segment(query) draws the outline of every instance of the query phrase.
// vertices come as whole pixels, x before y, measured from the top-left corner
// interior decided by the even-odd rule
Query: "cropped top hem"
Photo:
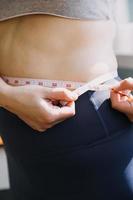
[[[74,0],[68,0],[70,1],[64,0],[53,0],[55,1],[47,0],[38,0],[40,1],[32,0],[20,0],[22,1],[16,0],[0,0],[0,21],[2,21],[21,16],[24,16],[34,14],[45,14],[62,17],[70,19],[87,20],[106,20],[113,19],[114,17],[114,1],[116,0],[100,0],[102,1],[96,0],[78,0],[80,1]]]
[[[86,17],[79,18],[77,17],[72,17],[58,14],[46,12],[45,13],[43,12],[31,12],[33,13],[29,12],[29,13],[16,14],[16,15],[4,17],[5,18],[0,19],[0,22],[11,19],[15,18],[20,17],[31,15],[46,15],[44,14],[58,17],[67,18],[65,19],[80,20],[95,20],[93,21],[98,20],[100,20],[98,21],[103,20],[111,20],[113,19],[109,18],[104,19],[106,18],[89,17],[89,19]]]

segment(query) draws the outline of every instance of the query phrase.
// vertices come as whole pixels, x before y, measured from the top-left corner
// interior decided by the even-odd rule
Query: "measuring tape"
[[[61,87],[70,89],[74,89],[73,90],[79,87],[80,87],[86,83],[84,82],[75,82],[71,81],[55,80],[41,79],[25,78],[16,77],[2,76],[1,78],[7,83],[11,85],[17,86],[22,85],[38,85],[46,87],[54,88],[55,87]]]
[[[111,87],[116,85],[116,81],[115,83],[107,83],[109,84],[105,83],[105,82],[115,78],[116,77],[118,77],[118,75],[117,71],[113,71],[115,72],[111,72],[100,76],[95,79],[94,79],[91,81],[90,81],[82,86],[76,89],[75,90],[75,91],[78,95],[79,96],[86,92],[86,91],[90,90],[97,91],[110,89]]]
[[[109,88],[116,85],[116,82],[112,84],[105,84],[103,83],[109,80],[113,79],[118,76],[118,75],[117,71],[114,71],[100,76],[88,82],[79,82],[71,81],[57,80],[39,79],[27,78],[15,77],[3,76],[1,77],[7,84],[16,86],[25,85],[40,85],[46,87],[54,88],[55,87],[61,87],[74,90],[78,95],[79,96],[86,92],[86,91],[90,90],[97,91],[111,89]],[[62,106],[67,104],[67,102],[61,101]]]
[[[25,85],[40,85],[46,87],[54,88],[55,87],[61,87],[69,89],[75,90],[76,94],[77,92],[79,96],[80,95],[84,93],[89,90],[102,90],[104,89],[104,85],[103,83],[118,76],[117,70],[112,72],[108,73],[100,76],[88,82],[79,82],[71,81],[57,80],[39,79],[27,78],[15,77],[3,76],[1,77],[7,84],[16,86]]]

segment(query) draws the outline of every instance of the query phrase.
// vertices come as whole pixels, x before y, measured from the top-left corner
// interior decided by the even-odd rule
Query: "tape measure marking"
[[[54,88],[55,87],[61,87],[70,89],[74,89],[73,90],[84,85],[87,82],[78,82],[70,81],[56,80],[40,79],[25,78],[13,77],[5,76],[0,77],[7,83],[11,85],[17,86],[22,85],[29,85],[27,84],[36,85],[40,85],[46,87]]]
[[[54,80],[42,79],[24,78],[15,77],[3,76],[1,77],[5,82],[11,85],[17,86],[22,85],[30,85],[28,84],[35,85],[41,85],[41,86],[54,88],[55,87],[61,87],[74,90],[79,96],[86,92],[86,91],[91,90],[97,91],[98,90],[103,90],[108,89],[108,87],[110,87],[105,84],[104,86],[104,82],[105,82],[114,78],[118,76],[118,75],[117,71],[114,71],[100,76],[88,82],[78,82],[72,81]]]

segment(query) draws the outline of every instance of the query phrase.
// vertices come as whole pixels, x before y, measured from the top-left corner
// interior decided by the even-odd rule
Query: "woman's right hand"
[[[67,89],[63,88],[47,88],[42,86],[32,85],[25,85],[23,86],[10,86],[8,90],[8,99],[3,107],[12,112],[15,114],[27,124],[32,128],[40,132],[42,132],[53,126],[58,123],[65,120],[66,119],[75,115],[75,101],[77,100],[78,96],[77,94]],[[62,100],[68,102],[68,104],[67,105],[62,107],[58,106],[58,102]]]

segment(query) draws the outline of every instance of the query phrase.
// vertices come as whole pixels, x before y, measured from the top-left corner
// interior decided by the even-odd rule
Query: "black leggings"
[[[125,115],[111,108],[111,103],[109,97],[109,91],[101,91],[97,92],[89,91],[79,97],[79,98],[76,102],[76,115],[53,127],[42,133],[36,131],[31,128],[14,114],[3,108],[0,109],[0,132],[4,141],[9,165],[10,179],[11,188],[14,194],[15,200],[56,200],[128,200],[133,199],[133,125]]]

